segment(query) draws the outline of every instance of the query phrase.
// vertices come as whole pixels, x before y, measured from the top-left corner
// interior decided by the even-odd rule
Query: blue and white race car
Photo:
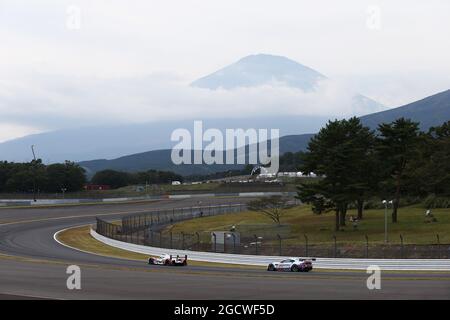
[[[313,269],[312,261],[313,261],[317,260],[314,258],[289,258],[285,259],[280,262],[273,262],[268,265],[267,270],[270,271],[280,271],[303,272],[307,272]]]

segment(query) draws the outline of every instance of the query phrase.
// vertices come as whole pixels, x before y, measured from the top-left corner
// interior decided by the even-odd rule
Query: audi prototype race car
[[[148,264],[153,265],[157,265],[176,266],[186,266],[187,264],[187,255],[180,257],[179,255],[175,256],[174,256],[167,254],[163,254],[160,256],[155,258],[151,256],[148,260]]]
[[[307,272],[313,269],[312,261],[313,261],[317,260],[314,258],[290,258],[283,260],[280,262],[273,262],[268,265],[267,270],[270,271],[280,271],[303,272]]]

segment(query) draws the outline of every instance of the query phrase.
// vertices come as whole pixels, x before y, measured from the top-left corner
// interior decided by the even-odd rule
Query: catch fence
[[[151,211],[143,213],[124,216],[120,222],[107,222],[97,217],[97,233],[116,240],[148,246],[175,249],[196,251],[264,255],[297,256],[343,258],[406,259],[410,258],[419,259],[450,259],[450,244],[441,242],[442,235],[436,234],[434,238],[430,238],[429,244],[413,244],[415,239],[409,239],[407,244],[403,234],[398,239],[387,244],[371,241],[368,236],[363,236],[362,241],[352,244],[340,242],[339,236],[333,236],[328,243],[315,244],[310,240],[308,235],[303,235],[302,239],[292,239],[286,234],[275,234],[241,232],[237,230],[207,232],[199,230],[194,232],[174,232],[170,226],[177,222],[211,216],[236,213],[247,210],[246,204],[228,204],[224,205],[200,206]]]

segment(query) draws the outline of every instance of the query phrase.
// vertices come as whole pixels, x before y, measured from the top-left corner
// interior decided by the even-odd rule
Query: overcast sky
[[[192,81],[250,54],[263,53],[282,55],[308,66],[340,83],[321,90],[329,94],[343,87],[354,89],[390,107],[398,106],[450,88],[450,0],[415,1],[411,0],[358,0],[324,1],[206,0],[128,1],[0,0],[0,141],[36,132],[78,125],[157,120],[161,118],[186,116],[193,108],[200,114],[211,112],[210,116],[221,116],[220,112],[211,106],[234,105],[241,110],[243,100],[251,109],[262,108],[264,113],[279,112],[267,101],[271,96],[286,102],[286,112],[292,112],[294,101],[312,100],[289,90],[272,90],[212,94],[202,91],[190,91],[185,86]],[[330,109],[317,108],[318,114],[341,112],[342,105],[338,103]],[[344,116],[352,111],[342,110]]]

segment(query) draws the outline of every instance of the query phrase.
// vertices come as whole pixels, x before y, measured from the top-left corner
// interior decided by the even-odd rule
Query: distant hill
[[[223,68],[213,73],[203,77],[191,83],[191,86],[214,90],[221,89],[232,90],[237,88],[250,87],[255,87],[263,85],[270,85],[290,87],[299,89],[305,92],[311,92],[317,89],[321,81],[329,80],[327,77],[315,70],[285,57],[281,56],[266,54],[256,54],[247,56],[230,65]],[[376,112],[383,108],[381,104],[371,99],[360,94],[355,94],[352,100],[353,109],[368,112]]]
[[[63,160],[80,161],[99,159],[114,159],[125,155],[134,154],[151,150],[158,150],[169,149],[174,145],[170,140],[172,131],[179,128],[193,129],[193,119],[181,121],[164,121],[153,123],[118,125],[114,126],[86,127],[62,130],[32,135],[9,141],[0,144],[0,160],[15,161],[19,162],[32,160],[30,145],[36,145],[37,156],[47,163],[65,161]],[[238,118],[204,119],[204,128],[217,128],[223,132],[227,128],[280,128],[280,136],[293,135],[318,131],[326,122],[329,117],[321,116],[281,116],[263,116],[252,118]]]
[[[160,150],[172,148],[170,137],[172,130],[179,128],[191,129],[194,119],[187,109],[184,120],[176,121],[156,121],[145,123],[86,127],[81,124],[79,128],[65,129],[32,135],[0,143],[0,160],[15,161],[29,161],[33,158],[29,146],[36,145],[37,154],[45,163],[60,162],[65,160],[80,161],[95,159],[113,159],[126,154],[133,154],[149,150]],[[314,91],[322,80],[327,80],[326,76],[306,66],[285,57],[263,54],[258,54],[245,57],[234,63],[193,82],[190,87],[195,87],[216,90],[220,88],[227,90],[265,85],[271,85],[296,88],[306,92]],[[314,132],[320,129],[332,115],[309,115],[308,111],[302,112],[302,108],[307,108],[300,100],[298,106],[299,110],[298,115],[275,114],[263,115],[256,114],[245,117],[230,113],[229,117],[211,118],[205,117],[204,122],[205,127],[223,130],[227,128],[279,128],[281,136],[293,135]],[[364,96],[358,94],[353,97],[352,106],[358,114],[375,112],[380,110],[380,104]],[[349,98],[354,94],[350,93]]]
[[[211,173],[242,169],[245,165],[174,165],[171,160],[171,149],[165,149],[163,150],[157,150],[134,154],[125,156],[110,160],[103,159],[79,162],[87,171],[88,175],[92,175],[96,172],[106,169],[110,169],[130,172],[143,171],[151,169],[172,171],[176,173],[184,175],[201,174],[209,174]],[[302,135],[293,135],[280,138],[280,153],[284,153],[289,151],[294,152],[306,150],[307,145],[313,134],[306,134]]]
[[[210,165],[187,165],[177,166],[173,165],[170,159],[170,150],[158,150],[130,155],[111,160],[97,160],[80,162],[91,174],[99,170],[108,169],[113,169],[127,171],[134,171],[151,169],[170,170],[183,175],[198,174],[204,174],[237,169],[241,169],[242,166]],[[378,124],[385,122],[391,122],[398,118],[403,117],[412,119],[421,123],[421,129],[425,131],[432,126],[439,126],[444,122],[450,120],[450,90],[445,91],[407,105],[386,111],[372,114],[361,117],[362,122],[373,129],[377,128]],[[304,134],[300,135],[287,135],[280,138],[280,153],[301,151],[306,149],[309,141],[314,134]]]
[[[446,91],[430,96],[418,101],[396,108],[380,112],[367,115],[360,118],[363,124],[374,129],[381,123],[391,122],[401,117],[408,118],[420,123],[421,130],[426,131],[431,127],[440,125],[444,122],[450,120],[450,90],[446,90]]]
[[[326,80],[325,76],[310,68],[285,57],[265,54],[258,54],[244,57],[238,61],[211,74],[194,81],[191,85],[196,87],[207,88],[213,90],[221,88],[229,90],[244,87],[253,87],[268,84],[278,84],[298,88],[304,91],[311,91],[315,89],[320,80]]]

